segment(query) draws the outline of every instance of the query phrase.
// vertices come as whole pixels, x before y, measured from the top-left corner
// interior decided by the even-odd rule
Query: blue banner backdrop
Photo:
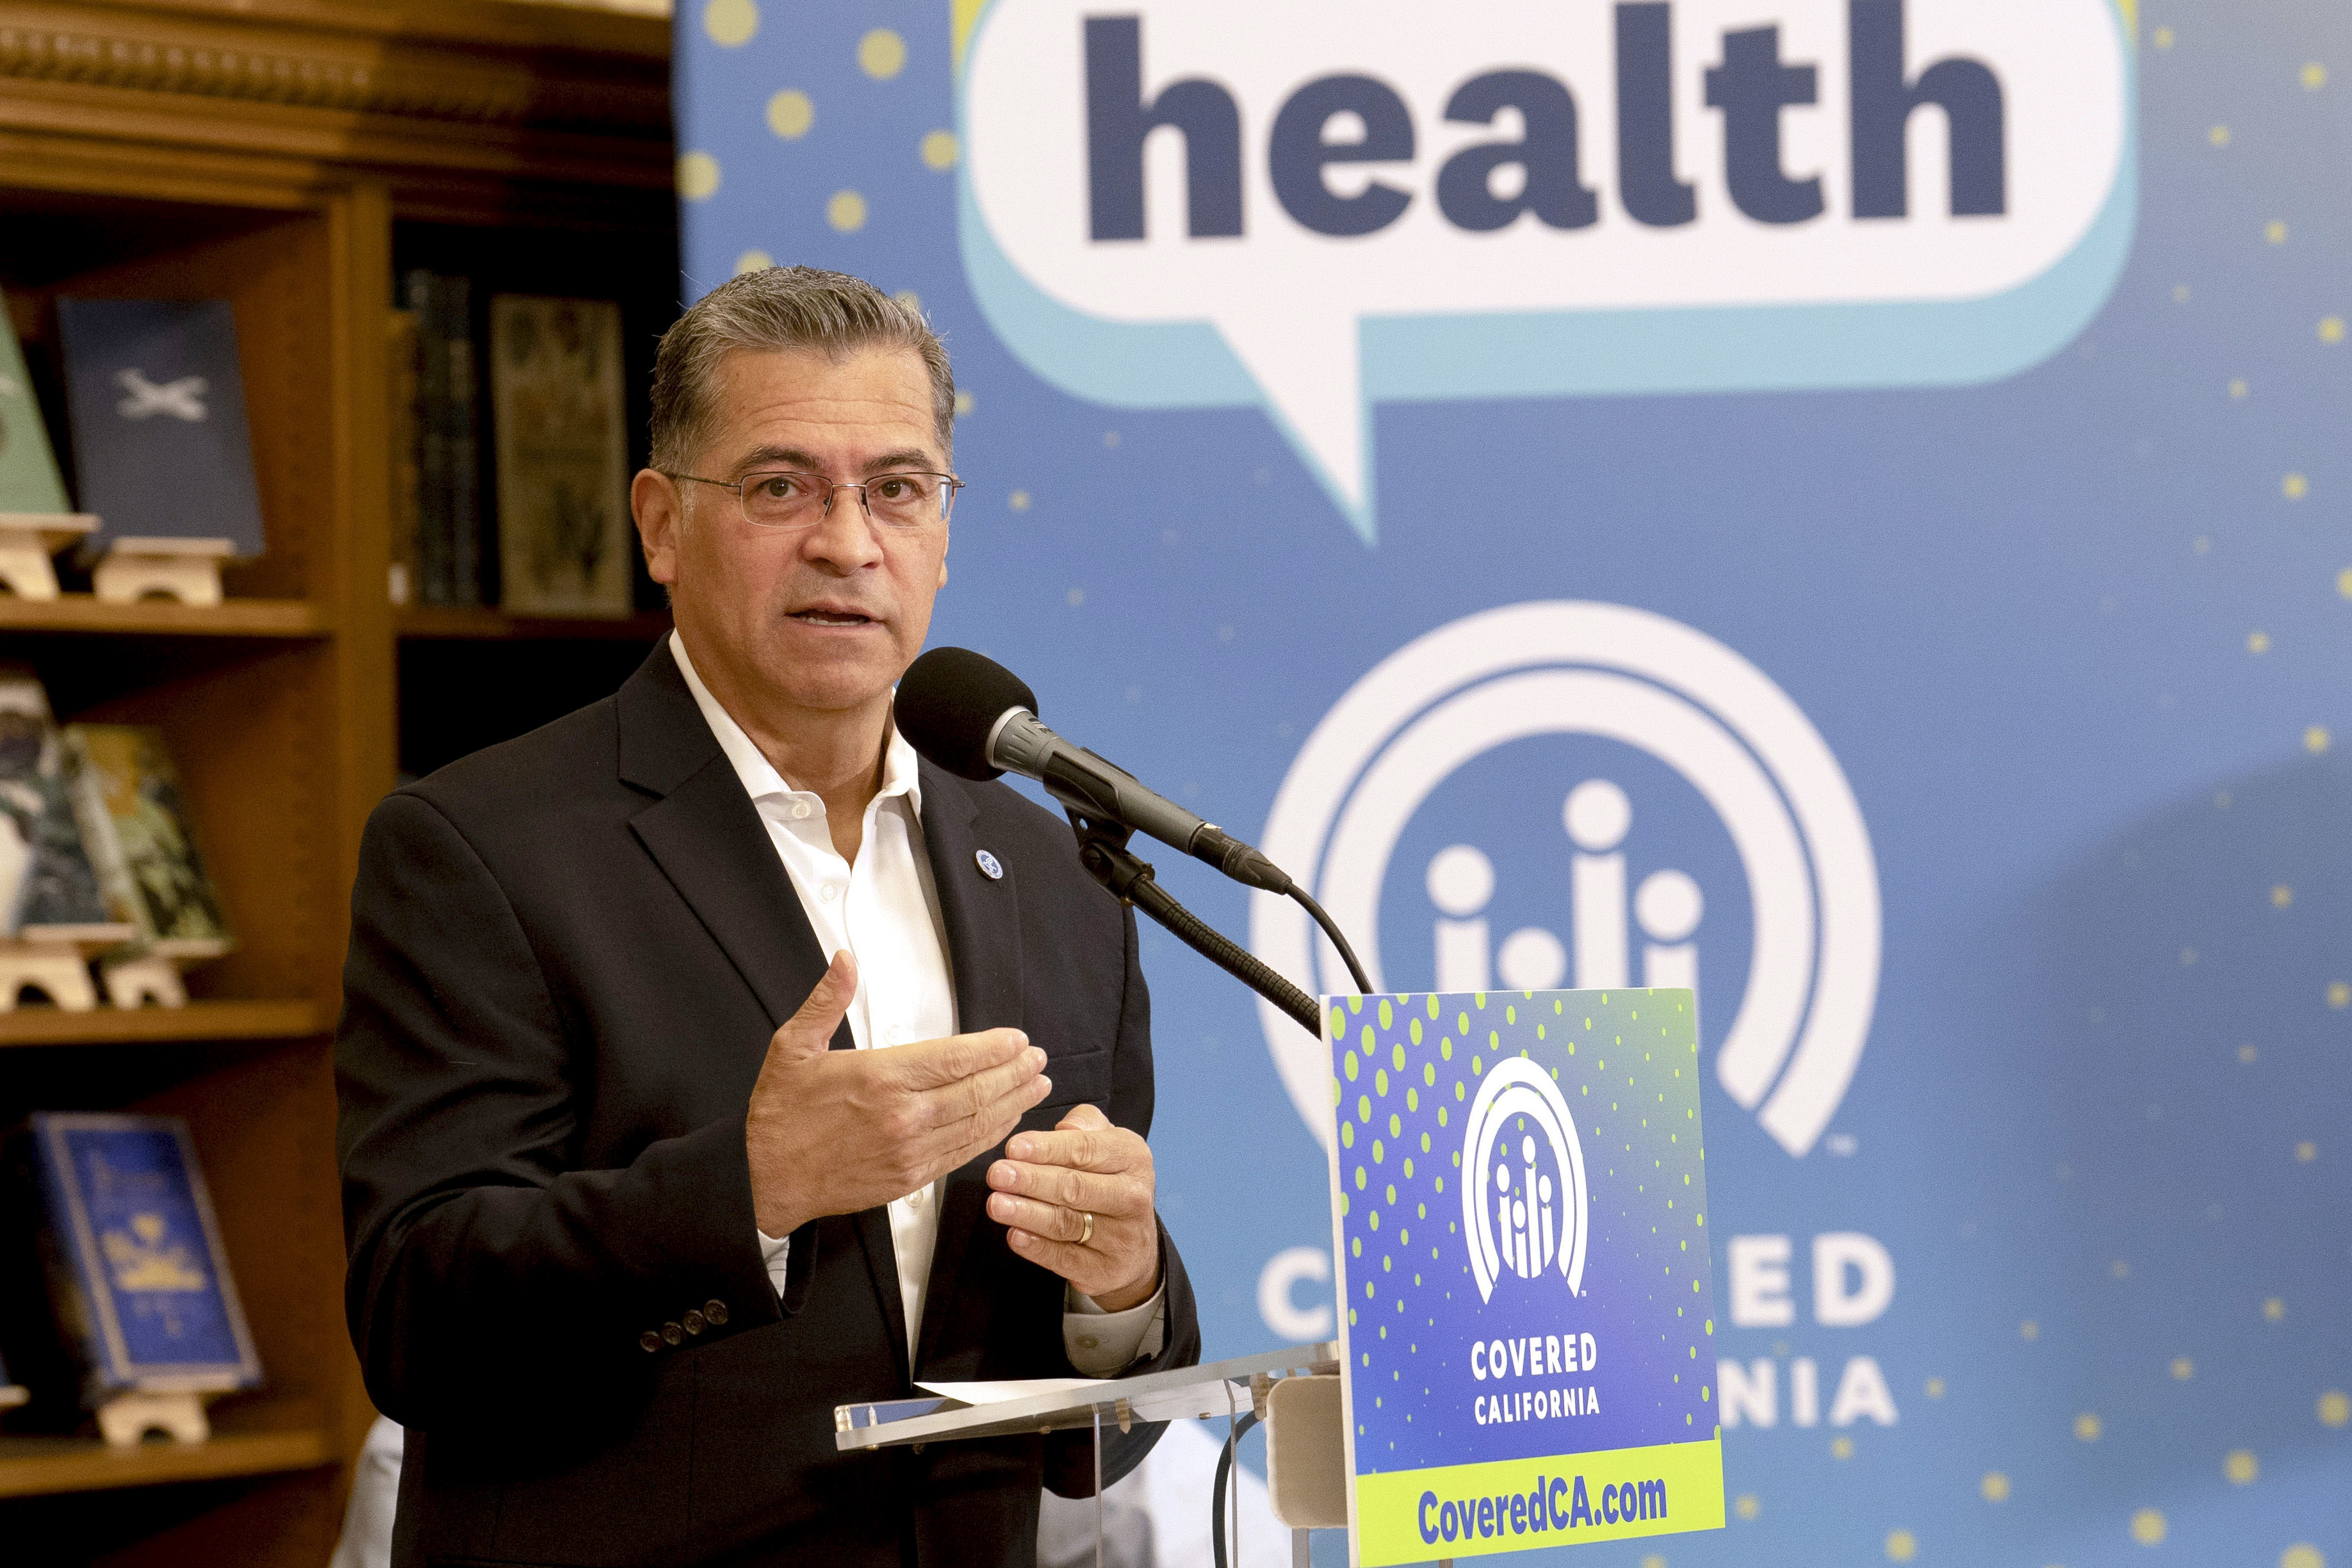
[[[1696,984],[1730,1525],[1722,1534],[1581,1548],[1591,1563],[2352,1563],[2352,799],[2345,655],[2352,641],[2351,292],[2352,11],[2323,1],[1808,0],[1574,5],[972,0],[940,5],[680,0],[677,49],[687,299],[770,259],[842,268],[919,299],[956,359],[963,500],[933,641],[975,646],[1025,674],[1054,724],[1266,847],[1320,889],[1393,989]],[[1209,1349],[1227,1356],[1330,1331],[1325,1160],[1300,1097],[1328,1090],[1317,1043],[1152,930],[1162,1207],[1201,1283]],[[1300,923],[1167,854],[1168,885],[1304,983],[1341,989]]]

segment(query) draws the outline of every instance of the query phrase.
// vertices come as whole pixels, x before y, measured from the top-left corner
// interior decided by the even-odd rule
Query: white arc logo
[[[1863,1055],[1874,1006],[1881,959],[1881,901],[1874,856],[1858,805],[1836,760],[1811,721],[1769,678],[1729,647],[1679,622],[1627,605],[1549,600],[1488,609],[1428,633],[1384,659],[1354,685],[1316,727],[1278,790],[1262,844],[1268,856],[1300,878],[1357,942],[1375,990],[1386,990],[1378,942],[1381,896],[1393,852],[1416,812],[1445,779],[1488,751],[1533,735],[1580,734],[1608,739],[1649,753],[1683,775],[1724,824],[1744,870],[1753,918],[1747,984],[1716,1059],[1717,1080],[1792,1156],[1805,1155],[1827,1128]],[[1261,891],[1251,896],[1251,948],[1260,959],[1320,994],[1352,991],[1346,971],[1296,903]],[[1307,1127],[1328,1141],[1329,1069],[1318,1042],[1264,1002],[1260,1019],[1284,1084]]]
[[[1588,1192],[1580,1146],[1571,1115],[1556,1084],[1528,1058],[1506,1058],[1486,1074],[1473,1102],[1465,1128],[1463,1194],[1465,1232],[1482,1300],[1491,1300],[1496,1283],[1505,1269],[1528,1279],[1555,1265],[1573,1294],[1580,1294],[1587,1236],[1585,1218]],[[1526,1134],[1521,1150],[1496,1149],[1514,1117],[1526,1117],[1544,1134],[1560,1180],[1556,1189],[1550,1172],[1539,1172],[1534,1133]],[[1525,1172],[1514,1197],[1510,1154],[1518,1153]]]

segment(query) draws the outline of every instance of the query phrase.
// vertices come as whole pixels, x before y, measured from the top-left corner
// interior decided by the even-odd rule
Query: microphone
[[[1122,825],[1201,859],[1241,883],[1278,894],[1294,894],[1293,880],[1257,849],[1143,785],[1131,775],[1092,752],[1071,744],[1040,721],[1036,697],[1017,676],[981,654],[957,647],[937,647],[922,655],[907,669],[898,687],[894,717],[899,731],[919,753],[952,774],[977,781],[992,780],[1009,770],[1041,783],[1054,797],[1082,816]]]

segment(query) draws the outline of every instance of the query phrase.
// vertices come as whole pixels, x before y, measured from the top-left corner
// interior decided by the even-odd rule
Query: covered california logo
[[[1588,1194],[1581,1149],[1569,1108],[1552,1079],[1530,1059],[1521,1057],[1498,1060],[1482,1081],[1465,1126],[1464,1229],[1471,1252],[1471,1269],[1484,1300],[1489,1300],[1505,1273],[1532,1280],[1556,1268],[1572,1294],[1580,1294],[1588,1230],[1585,1218]]]
[[[1738,652],[1691,626],[1633,606],[1552,600],[1491,608],[1431,631],[1381,661],[1341,697],[1308,738],[1277,792],[1262,843],[1354,935],[1375,991],[1413,957],[1381,951],[1383,884],[1409,826],[1446,781],[1496,749],[1535,735],[1595,736],[1647,754],[1686,780],[1721,824],[1738,858],[1752,912],[1746,981],[1736,994],[1715,997],[1695,958],[1696,883],[1673,868],[1645,878],[1637,892],[1622,843],[1630,798],[1610,780],[1588,781],[1567,793],[1565,826],[1578,855],[1562,901],[1570,940],[1527,932],[1503,942],[1490,963],[1507,989],[1689,987],[1727,1019],[1712,1065],[1717,1085],[1791,1156],[1803,1157],[1825,1133],[1865,1050],[1881,969],[1881,903],[1874,858],[1858,802],[1828,744],[1787,693]],[[1485,929],[1450,872],[1466,861],[1487,881],[1496,858],[1526,858],[1502,842],[1446,848],[1431,867],[1438,990],[1490,990]],[[1262,961],[1326,994],[1355,988],[1328,942],[1318,942],[1297,904],[1264,891],[1252,895],[1250,947]],[[1265,1037],[1305,1124],[1327,1141],[1328,1067],[1317,1042],[1263,1003]],[[1581,1256],[1565,1231],[1547,1252]],[[1482,1202],[1472,1225],[1497,1223]],[[1629,928],[1651,939],[1637,953]]]

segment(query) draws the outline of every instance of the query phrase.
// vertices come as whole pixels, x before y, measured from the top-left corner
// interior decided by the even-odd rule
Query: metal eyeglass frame
[[[777,469],[754,472],[737,481],[724,481],[667,470],[656,470],[676,481],[697,482],[735,492],[740,514],[748,526],[781,531],[816,526],[828,520],[836,492],[845,489],[857,490],[862,511],[869,523],[877,522],[866,493],[868,486],[893,479],[920,476],[944,480],[947,488],[938,521],[943,524],[950,521],[957,495],[966,483],[954,475],[936,470],[898,470],[873,476],[865,481],[836,481],[824,475],[803,470]],[[805,524],[760,523],[750,518],[744,490],[756,481],[781,476],[819,482],[826,487],[822,509],[816,520]]]

